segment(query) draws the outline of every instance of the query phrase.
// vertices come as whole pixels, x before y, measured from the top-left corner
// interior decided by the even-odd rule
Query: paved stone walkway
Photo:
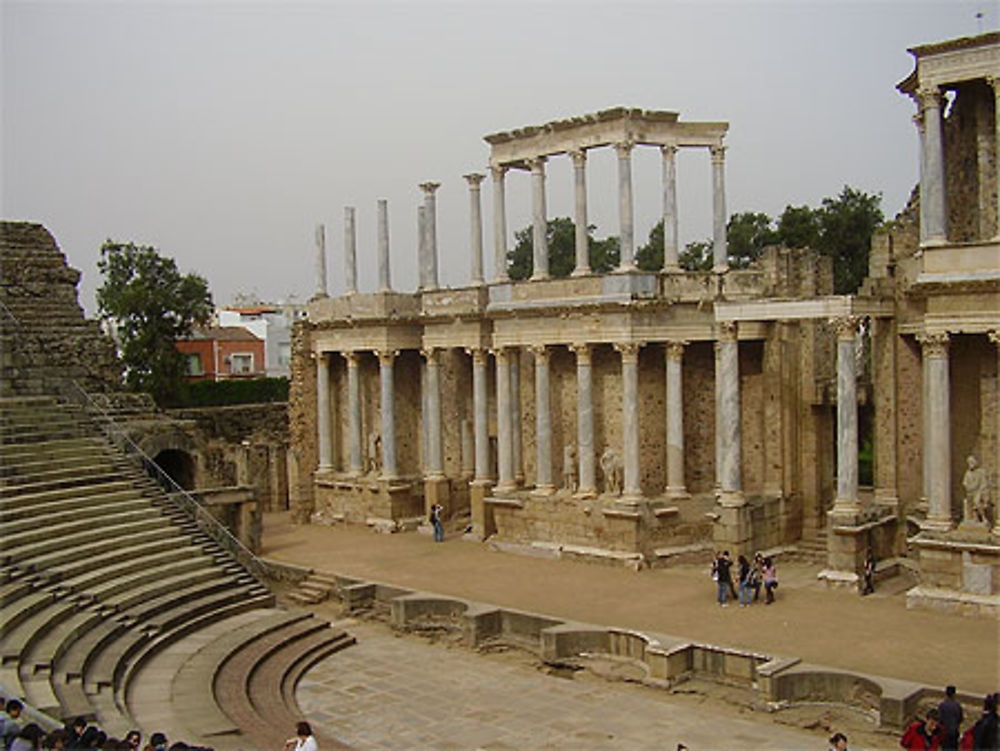
[[[552,751],[673,749],[682,741],[693,751],[712,749],[824,749],[827,733],[822,730],[809,731],[775,724],[767,717],[742,715],[738,706],[697,705],[696,700],[677,698],[658,690],[581,675],[571,680],[541,673],[526,653],[482,654],[410,636],[397,636],[384,624],[351,620],[336,623],[358,637],[357,645],[331,656],[310,670],[299,684],[297,699],[308,720],[359,751],[389,749],[471,750],[506,751],[533,749]],[[869,738],[866,746],[852,741],[851,748],[895,749],[895,737]]]

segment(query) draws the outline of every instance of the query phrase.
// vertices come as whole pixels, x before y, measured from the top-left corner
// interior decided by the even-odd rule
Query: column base
[[[571,273],[571,277],[575,277],[588,276],[594,272],[588,267],[583,269],[576,269]]]
[[[634,272],[638,270],[637,265],[633,262],[629,262],[627,263],[622,263],[615,269],[613,273],[625,273]]]
[[[727,263],[726,265],[721,265],[717,266],[713,265],[712,273],[717,274],[722,274],[728,272],[730,267]]]
[[[945,532],[949,531],[953,528],[953,524],[951,518],[929,517],[920,522],[921,530],[935,532]]]
[[[855,499],[836,499],[829,513],[834,516],[843,517],[850,517],[855,518],[860,515],[862,509],[860,503]]]
[[[536,496],[548,496],[553,495],[556,491],[554,484],[546,484],[544,485],[538,485],[531,491],[531,495]]]
[[[934,237],[928,238],[920,242],[920,248],[931,248],[942,247],[948,244],[947,238],[942,236],[936,236]]]
[[[594,488],[580,488],[571,496],[575,499],[582,500],[592,499],[598,497],[598,492],[595,486]]]
[[[691,498],[691,494],[687,491],[685,486],[680,486],[672,487],[668,486],[665,490],[666,497],[670,500],[686,500]]]
[[[549,279],[551,277],[548,274],[544,275],[539,274],[537,275],[533,274],[529,279],[529,281],[544,281]]]
[[[493,497],[514,492],[518,489],[516,483],[509,483],[507,484],[498,484],[493,487]]]
[[[742,490],[735,491],[719,491],[716,496],[717,503],[722,507],[731,508],[743,507],[747,504],[747,500]]]

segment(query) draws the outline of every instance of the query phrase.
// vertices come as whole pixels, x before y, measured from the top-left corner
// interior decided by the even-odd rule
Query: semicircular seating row
[[[219,749],[276,746],[288,736],[300,714],[293,695],[298,678],[319,659],[354,642],[354,638],[305,612],[294,612],[275,607],[275,597],[168,499],[161,489],[106,441],[79,409],[40,396],[0,398],[0,684],[9,696],[17,696],[60,721],[82,715],[120,738],[132,727]]]

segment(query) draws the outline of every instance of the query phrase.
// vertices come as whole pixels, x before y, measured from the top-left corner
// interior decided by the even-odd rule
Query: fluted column
[[[622,355],[622,429],[623,451],[623,499],[633,500],[641,497],[639,445],[640,441],[638,390],[638,358],[641,344],[634,342],[613,345]]]
[[[493,282],[504,282],[508,280],[507,261],[506,232],[505,187],[504,178],[508,168],[499,166],[491,166],[490,170],[493,183],[493,248],[494,252],[493,269]]]
[[[551,445],[552,441],[549,378],[549,353],[545,345],[529,348],[534,356],[535,372],[536,428],[536,492],[551,493],[555,488],[552,479],[552,466]]]
[[[470,273],[472,285],[480,285],[484,284],[483,264],[482,220],[481,205],[481,184],[485,176],[479,173],[471,173],[463,176],[469,185],[470,207],[470,252],[471,256]]]
[[[510,377],[510,411],[512,422],[511,444],[512,448],[512,461],[515,483],[522,486],[525,480],[523,467],[520,388],[521,383],[520,372],[520,350],[515,347],[508,349]]]
[[[390,251],[389,246],[389,233],[387,199],[377,199],[377,225],[378,259],[379,292],[391,291]]]
[[[345,356],[347,364],[348,405],[349,461],[349,473],[360,476],[363,472],[362,445],[362,412],[359,365],[360,356],[359,352],[346,352]]]
[[[545,182],[545,157],[537,157],[529,161],[532,177],[533,217],[533,271],[531,279],[536,280],[548,279],[549,275],[549,266],[547,240],[547,216]]]
[[[858,436],[856,370],[856,349],[859,318],[855,316],[843,316],[832,321],[836,332],[837,342],[837,492],[833,509],[833,513],[856,514],[861,510],[858,500]]]
[[[666,457],[667,480],[666,495],[672,498],[681,498],[689,496],[686,489],[684,471],[684,440],[682,372],[684,350],[687,341],[671,341],[666,344]]]
[[[995,429],[994,447],[995,461],[994,465],[996,482],[991,496],[993,504],[994,518],[993,535],[1000,536],[1000,330],[989,331],[989,340],[997,347],[997,380],[996,384],[997,404],[995,411]],[[1000,223],[1000,214],[998,214],[998,223]]]
[[[1000,78],[993,76],[988,76],[987,81],[992,88],[994,93],[995,103],[995,132],[994,136],[995,140],[994,154],[1000,155],[1000,82]],[[1000,175],[996,180],[996,223],[994,235],[994,239],[1000,239]],[[1000,522],[998,520],[997,529],[1000,529]],[[1000,435],[998,435],[997,443],[1000,443]],[[1000,473],[1000,465],[998,465],[998,473]],[[1000,163],[1000,156],[996,160]]]
[[[716,459],[719,467],[720,493],[719,500],[722,505],[739,506],[746,504],[742,489],[741,466],[741,416],[737,327],[735,323],[727,322],[720,325],[719,339],[716,345],[718,349],[717,372],[719,407],[716,418],[717,446],[722,454]]]
[[[923,115],[923,162],[924,170],[921,175],[921,203],[926,202],[927,206],[924,216],[927,223],[924,244],[931,246],[944,244],[947,240],[947,223],[945,185],[945,171],[943,147],[941,107],[942,95],[938,87],[918,91]]]
[[[618,159],[618,183],[620,226],[620,270],[629,270],[635,268],[633,201],[631,163],[631,154],[634,144],[630,142],[615,143],[615,148]]]
[[[387,479],[398,477],[396,450],[394,389],[394,359],[398,353],[393,350],[376,352],[380,366],[381,412],[382,476]]]
[[[345,256],[345,281],[346,293],[350,295],[356,293],[358,288],[357,281],[356,238],[355,207],[346,206],[344,210],[344,234]]]
[[[577,344],[570,347],[576,357],[577,391],[577,451],[579,466],[578,496],[588,497],[597,495],[594,438],[592,379],[592,352],[590,344]]]
[[[678,227],[676,181],[676,159],[677,147],[673,145],[665,145],[661,147],[663,170],[663,219],[664,263],[663,267],[665,271],[679,271]]]
[[[316,297],[328,297],[326,253],[325,234],[325,224],[317,224],[315,230],[315,243],[316,247],[315,264],[316,287],[315,292]]]
[[[443,453],[441,425],[440,382],[440,369],[437,349],[427,348],[422,353],[425,357],[427,369],[427,404],[428,412],[425,416],[428,428],[427,473],[428,477],[433,478],[443,477]]]
[[[586,171],[586,150],[581,149],[570,152],[574,168],[574,212],[575,234],[575,268],[573,272],[574,277],[591,273],[589,261],[588,217],[587,202]]]
[[[498,491],[512,490],[515,486],[513,467],[513,450],[512,439],[514,428],[511,411],[511,371],[508,350],[504,348],[499,348],[494,351],[496,367],[497,417]]]
[[[928,401],[927,417],[929,422],[924,427],[924,444],[928,459],[928,513],[923,525],[927,529],[940,531],[952,528],[951,498],[950,391],[948,350],[949,338],[947,332],[920,335],[917,340],[921,343],[926,366],[925,373],[928,380],[925,391]]]
[[[472,361],[475,465],[474,478],[477,482],[488,482],[490,477],[489,439],[488,428],[487,354],[485,350],[477,348],[470,350]]]
[[[720,273],[728,270],[728,254],[726,230],[726,202],[724,178],[725,170],[725,146],[718,145],[710,148],[712,168],[713,204],[713,271]]]
[[[420,188],[424,193],[424,218],[425,248],[424,261],[427,265],[426,273],[427,279],[427,289],[435,290],[439,287],[437,235],[436,230],[436,198],[435,193],[441,183],[433,182],[420,183]]]
[[[332,431],[330,381],[330,354],[325,352],[321,352],[316,355],[317,375],[317,419],[318,441],[318,469],[322,472],[331,470],[333,466],[332,455]]]

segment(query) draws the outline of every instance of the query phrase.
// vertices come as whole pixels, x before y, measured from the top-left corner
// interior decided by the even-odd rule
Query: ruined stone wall
[[[684,463],[685,479],[688,491],[693,494],[713,492],[715,485],[715,398],[714,350],[712,342],[694,342],[686,347],[682,366],[684,438],[685,442]]]
[[[896,338],[896,364],[895,382],[897,409],[897,462],[901,470],[897,476],[899,498],[904,511],[912,511],[921,498],[923,491],[923,436],[922,359],[919,345],[911,335]]]
[[[952,514],[955,519],[962,519],[964,492],[962,478],[967,468],[966,459],[970,454],[975,456],[991,478],[995,477],[995,456],[997,369],[996,345],[990,343],[985,335],[953,335],[949,350],[949,359],[951,386],[951,434]]]
[[[954,242],[966,242],[990,238],[996,232],[996,134],[994,116],[994,94],[991,87],[982,79],[959,84],[943,128],[946,177],[946,203],[948,214],[948,238]]]
[[[639,354],[639,382],[638,387],[640,446],[640,485],[644,495],[654,496],[662,494],[666,487],[666,357],[665,348],[657,343],[642,347]],[[620,451],[624,455],[624,446]]]

